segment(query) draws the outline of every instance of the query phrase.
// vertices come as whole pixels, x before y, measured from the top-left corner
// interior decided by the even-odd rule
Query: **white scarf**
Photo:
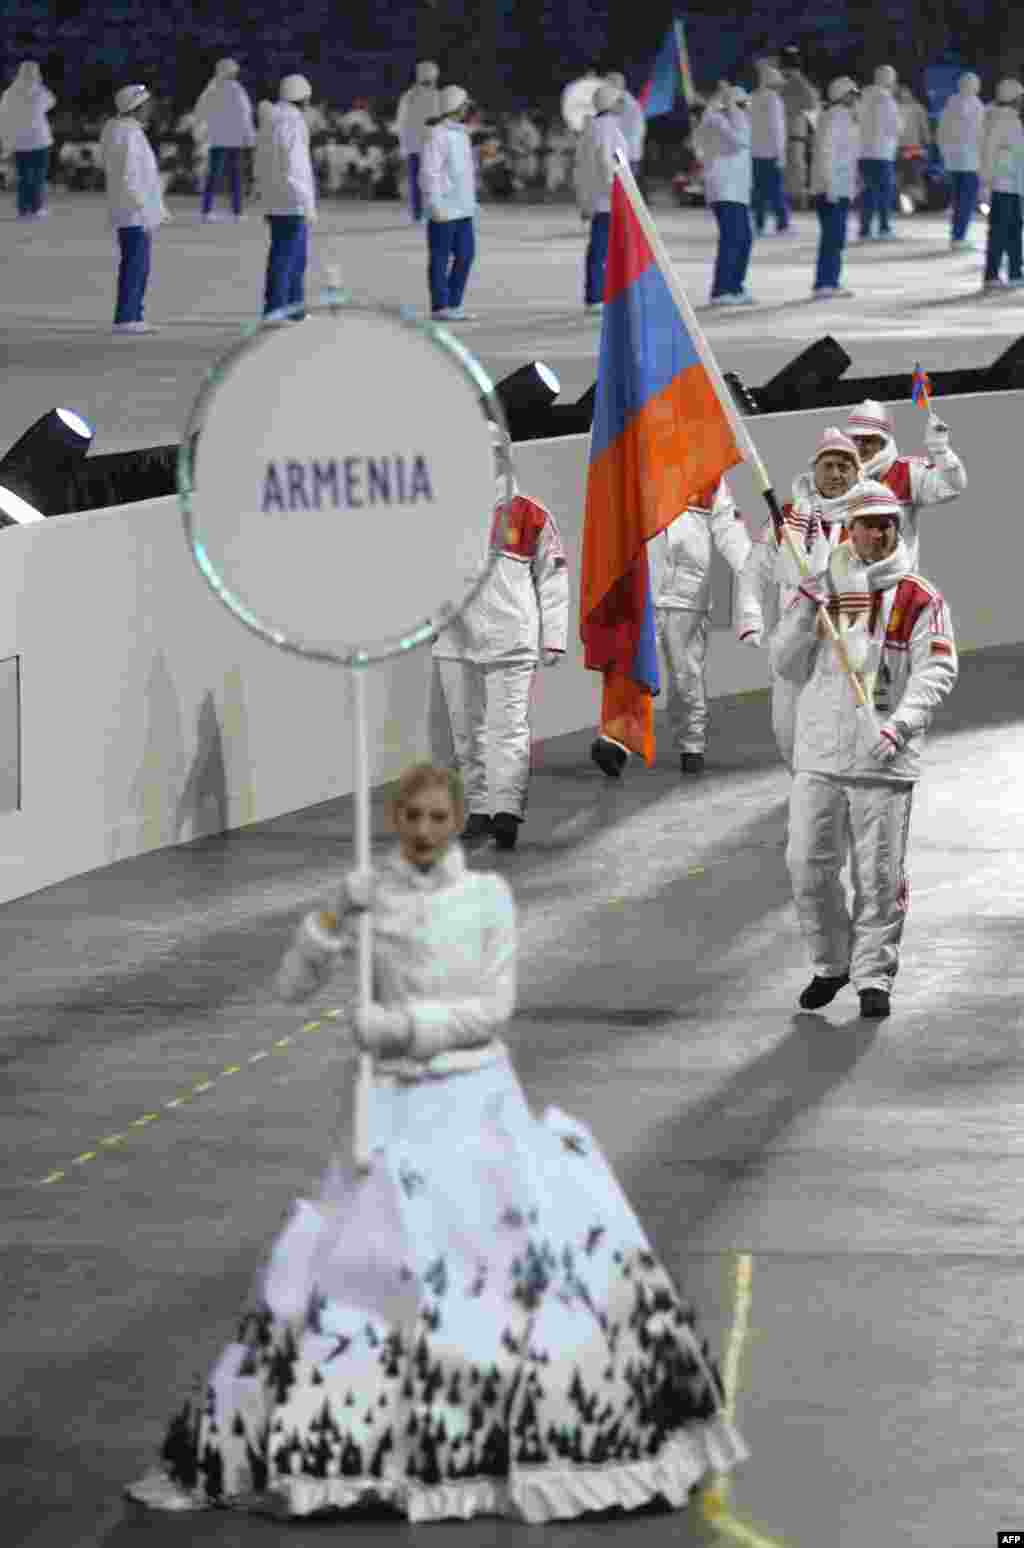
[[[875,685],[888,618],[888,609],[879,606],[873,631],[871,625],[874,595],[893,589],[911,569],[905,544],[899,539],[892,555],[870,564],[863,564],[849,540],[839,545],[831,555],[828,568],[828,589],[839,602],[837,629],[843,639],[852,669],[861,677],[869,702],[873,699]]]

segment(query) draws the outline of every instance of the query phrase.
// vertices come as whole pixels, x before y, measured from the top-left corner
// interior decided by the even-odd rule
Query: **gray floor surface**
[[[713,1344],[724,1349],[733,1322],[737,1255],[752,1259],[751,1327],[738,1368],[737,1418],[753,1452],[733,1487],[736,1513],[786,1548],[991,1548],[998,1528],[1024,1530],[1019,1117],[1024,1109],[1020,724],[1024,646],[965,657],[959,687],[937,717],[910,835],[911,908],[891,1021],[862,1024],[849,990],[822,1016],[795,1010],[808,970],[793,916],[783,856],[787,778],[774,757],[764,694],[715,704],[707,775],[684,784],[663,728],[657,766],[610,784],[588,762],[588,733],[541,744],[520,850],[473,860],[506,871],[522,911],[521,1003],[510,1041],[533,1106],[561,1105],[593,1127],[665,1261],[701,1307]],[[314,1183],[333,1144],[347,1144],[350,1058],[325,1012],[343,1001],[344,984],[304,1015],[274,1003],[270,980],[295,919],[350,862],[351,804],[339,801],[80,877],[0,908],[5,1133],[2,1514],[1,1542],[23,1548],[167,1548],[176,1543],[386,1546],[414,1536],[397,1522],[277,1524],[217,1511],[183,1519],[151,1517],[118,1494],[150,1461],[169,1415],[233,1332],[235,1314],[290,1201]],[[183,201],[157,245],[149,315],[168,324],[154,339],[110,338],[113,250],[98,199],[58,199],[46,226],[0,222],[6,355],[0,397],[9,439],[58,401],[94,417],[99,451],[176,441],[205,371],[257,304],[265,244],[262,223],[199,227]],[[826,330],[848,345],[859,372],[986,363],[1016,336],[1024,307],[1017,297],[978,301],[978,258],[950,258],[941,219],[905,223],[900,246],[851,249],[847,271],[857,302],[807,305],[815,222],[799,216],[793,235],[758,243],[750,282],[765,304],[754,313],[705,318],[721,364],[761,381]],[[497,376],[535,353],[553,362],[572,397],[593,379],[598,327],[578,314],[583,237],[571,210],[485,211],[466,342]],[[335,261],[357,295],[422,302],[424,242],[393,207],[328,207],[313,237],[314,272]],[[689,1517],[655,1516],[534,1529],[487,1521],[425,1529],[446,1543],[684,1548],[711,1540]],[[665,210],[658,217],[691,294],[704,291],[714,244],[709,216]]]

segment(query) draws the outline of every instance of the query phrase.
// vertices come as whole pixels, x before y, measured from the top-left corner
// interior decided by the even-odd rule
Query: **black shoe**
[[[890,996],[886,991],[875,988],[869,988],[859,992],[860,1008],[860,1016],[864,1019],[881,1019],[890,1016]]]
[[[830,1003],[842,988],[849,983],[849,974],[836,976],[815,976],[799,998],[799,1003],[802,1008],[811,1010],[820,1008]]]
[[[492,818],[485,814],[473,813],[469,817],[460,835],[460,840],[464,846],[472,846],[480,844],[492,836]]]
[[[703,774],[705,767],[704,755],[700,753],[682,753],[680,760],[681,773],[694,775]]]
[[[613,778],[620,777],[627,760],[627,753],[615,744],[600,736],[591,746],[591,758],[606,776]]]
[[[515,848],[522,819],[512,814],[505,812],[497,812],[491,821],[491,829],[498,849],[505,850],[511,850]]]

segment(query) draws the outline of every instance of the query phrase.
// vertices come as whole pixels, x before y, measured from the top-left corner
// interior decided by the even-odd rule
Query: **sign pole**
[[[355,657],[350,670],[352,697],[354,835],[354,858],[356,872],[368,872],[370,864],[369,764],[365,682],[366,662]],[[360,1053],[354,1090],[353,1127],[353,1160],[356,1170],[364,1173],[370,1170],[369,1107],[373,1076],[373,1062],[370,1054],[364,1051]],[[357,1010],[366,1013],[372,996],[372,909],[365,909],[359,913],[357,920]]]

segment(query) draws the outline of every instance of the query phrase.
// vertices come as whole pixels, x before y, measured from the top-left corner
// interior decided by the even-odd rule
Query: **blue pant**
[[[300,215],[268,215],[267,219],[270,225],[271,235],[265,283],[264,316],[289,306],[303,304],[305,297],[304,284],[308,251],[306,218]]]
[[[871,235],[873,222],[877,216],[880,234],[891,230],[891,217],[895,207],[895,179],[894,162],[886,159],[865,158],[860,160],[859,167],[863,184],[860,209],[860,233],[862,237]]]
[[[835,201],[830,201],[820,194],[816,197],[815,205],[820,227],[820,233],[814,289],[833,288],[839,287],[843,250],[845,246],[850,200],[845,198]]]
[[[473,217],[464,217],[446,221],[429,220],[427,224],[428,246],[428,278],[432,311],[459,308],[461,304],[475,254],[475,238]]]
[[[209,151],[208,173],[202,195],[201,211],[205,216],[211,212],[215,192],[223,171],[228,173],[233,211],[236,216],[240,214],[242,205],[241,150],[235,147],[212,146]]]
[[[741,293],[749,264],[753,238],[749,207],[745,204],[732,201],[714,201],[712,207],[718,226],[719,238],[714,268],[711,295],[713,299],[723,295],[737,295]]]
[[[407,166],[409,182],[409,193],[411,213],[414,221],[420,221],[423,216],[423,202],[419,179],[421,162],[421,157],[419,153],[411,153],[407,159]]]
[[[117,282],[117,295],[114,322],[119,323],[141,321],[143,317],[144,297],[149,276],[152,244],[151,232],[142,226],[118,227],[117,234],[121,254]]]
[[[950,174],[952,186],[952,223],[951,240],[960,241],[965,239],[976,207],[979,188],[979,176],[978,172],[962,171],[955,171]]]
[[[592,305],[603,301],[610,227],[610,213],[597,213],[592,216],[585,260],[585,304]]]
[[[755,157],[752,161],[752,186],[751,211],[754,227],[759,235],[764,229],[767,214],[770,210],[775,216],[777,227],[780,232],[787,229],[790,219],[790,211],[784,188],[782,169],[776,159]]]
[[[37,213],[44,206],[49,157],[49,147],[44,147],[35,150],[15,152],[17,192],[17,212],[19,216]]]
[[[1003,258],[1007,258],[1010,280],[1022,279],[1022,219],[1021,196],[1015,193],[993,192],[990,197],[990,210],[984,278],[986,282],[993,281],[999,277]]]

